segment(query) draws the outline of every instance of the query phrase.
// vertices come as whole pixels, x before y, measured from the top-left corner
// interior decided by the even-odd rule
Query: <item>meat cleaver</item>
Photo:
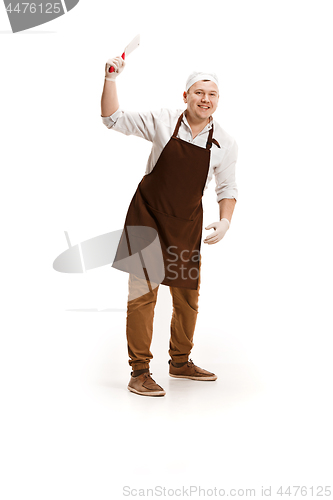
[[[121,57],[124,61],[126,56],[127,56],[137,48],[140,44],[140,35],[137,35],[126,47]],[[114,72],[114,68],[112,65],[109,69],[110,74],[111,73]]]

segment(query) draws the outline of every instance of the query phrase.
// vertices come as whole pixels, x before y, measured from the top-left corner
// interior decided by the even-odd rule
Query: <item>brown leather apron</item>
[[[193,289],[197,289],[199,276],[199,265],[203,217],[202,198],[210,163],[210,151],[212,144],[213,126],[210,130],[205,149],[177,137],[183,114],[179,118],[173,134],[169,141],[164,148],[152,172],[144,176],[139,184],[130,204],[127,214],[123,231],[112,267],[128,272],[132,271],[120,262],[134,253],[133,246],[129,244],[128,229],[134,226],[153,228],[157,231],[162,252],[164,265],[164,280],[159,282],[165,285]],[[137,241],[148,243],[146,234],[142,233],[138,235]],[[148,279],[146,271],[143,275]],[[150,282],[154,280],[149,276]],[[142,263],[144,269],[146,264]]]

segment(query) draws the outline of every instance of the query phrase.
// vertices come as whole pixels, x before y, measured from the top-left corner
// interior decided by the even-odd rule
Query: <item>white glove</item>
[[[229,220],[224,218],[223,219],[217,222],[215,222],[205,227],[206,230],[214,228],[216,230],[210,234],[204,239],[204,243],[213,244],[214,244],[220,241],[224,236],[229,228],[230,224]]]
[[[109,81],[115,81],[117,76],[122,72],[126,64],[125,61],[119,56],[116,57],[108,60],[105,67],[105,79]],[[108,69],[113,66],[115,71],[110,73]]]

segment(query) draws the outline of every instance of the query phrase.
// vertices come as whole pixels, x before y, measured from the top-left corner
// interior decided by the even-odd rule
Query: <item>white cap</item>
[[[216,74],[214,73],[192,72],[194,73],[191,73],[186,82],[186,91],[188,91],[191,86],[195,83],[202,80],[208,80],[213,82],[219,87],[218,79]]]

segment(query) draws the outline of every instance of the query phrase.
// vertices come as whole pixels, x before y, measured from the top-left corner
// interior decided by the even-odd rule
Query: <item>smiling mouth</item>
[[[198,105],[198,107],[199,107],[206,110],[209,109],[209,106]]]

